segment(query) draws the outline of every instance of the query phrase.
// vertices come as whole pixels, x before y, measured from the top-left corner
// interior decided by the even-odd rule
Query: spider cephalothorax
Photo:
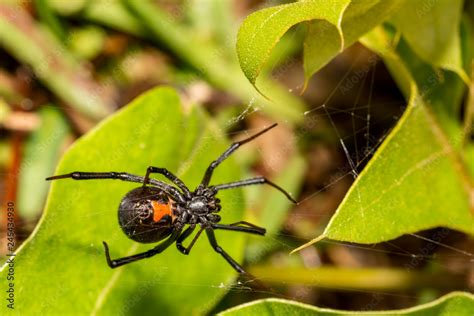
[[[47,180],[70,178],[77,180],[104,179],[119,179],[125,181],[143,183],[140,187],[133,189],[125,195],[120,204],[118,214],[119,223],[126,236],[140,243],[151,243],[166,239],[155,247],[145,252],[113,260],[110,258],[108,245],[103,241],[108,265],[113,268],[139,260],[150,257],[163,251],[175,242],[178,250],[184,254],[189,254],[195,242],[205,229],[211,246],[227,260],[232,267],[242,274],[246,271],[219,246],[214,235],[214,230],[218,229],[236,231],[261,235],[265,235],[265,229],[244,221],[240,221],[229,225],[219,224],[221,217],[217,214],[221,209],[220,201],[215,195],[221,190],[257,184],[268,184],[279,190],[295,203],[297,202],[285,191],[280,187],[263,177],[259,177],[217,185],[209,186],[214,169],[224,160],[243,144],[249,142],[277,125],[273,125],[246,139],[234,143],[219,157],[209,165],[200,184],[193,192],[176,176],[164,168],[148,167],[145,177],[122,172],[74,172],[67,174],[49,177]],[[157,173],[161,174],[171,181],[175,186],[150,178],[150,173]],[[191,235],[199,225],[200,229],[187,247],[183,246],[183,241]]]

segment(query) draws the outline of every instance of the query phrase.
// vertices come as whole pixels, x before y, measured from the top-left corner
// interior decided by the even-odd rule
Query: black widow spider
[[[282,188],[263,177],[258,177],[224,184],[209,186],[214,169],[242,145],[254,139],[276,126],[278,124],[273,124],[254,135],[241,141],[235,142],[219,157],[209,165],[199,186],[192,193],[181,180],[166,169],[151,166],[147,168],[145,177],[122,172],[77,172],[49,177],[45,180],[52,180],[70,178],[77,180],[106,179],[117,179],[125,181],[143,183],[143,185],[128,192],[122,200],[119,207],[118,216],[119,223],[124,233],[133,240],[142,243],[153,243],[168,237],[167,239],[150,250],[133,255],[113,260],[110,257],[107,243],[103,242],[107,262],[110,267],[115,268],[139,260],[153,256],[163,251],[175,242],[179,252],[188,255],[200,235],[205,230],[210,243],[216,252],[220,253],[234,269],[240,273],[245,273],[244,269],[229,255],[219,246],[215,238],[214,229],[230,230],[260,235],[265,235],[266,229],[244,221],[241,221],[226,225],[217,223],[222,219],[217,213],[221,209],[220,200],[214,196],[221,190],[257,184],[267,184],[279,190],[290,200],[296,204],[295,200]],[[174,183],[176,187],[149,177],[151,173],[161,174]],[[183,246],[183,241],[192,234],[198,224],[200,228],[188,247]],[[185,229],[185,225],[190,225]]]

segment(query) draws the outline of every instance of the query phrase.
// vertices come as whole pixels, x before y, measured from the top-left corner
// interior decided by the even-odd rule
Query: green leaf
[[[306,81],[316,72],[333,58],[339,51],[353,44],[357,39],[377,25],[384,21],[392,12],[396,12],[403,2],[399,0],[377,1],[366,0],[364,1],[351,1],[344,11],[339,21],[338,30],[342,35],[341,49],[339,47],[339,35],[334,33],[335,28],[326,21],[314,21],[309,27],[304,46],[304,65]]]
[[[461,53],[459,27],[463,4],[463,0],[447,0],[433,1],[413,0],[408,2],[391,18],[394,24],[420,58],[431,65],[456,72],[466,83],[470,80],[463,68]]]
[[[74,181],[69,178],[53,182],[44,215],[38,227],[26,243],[20,248],[16,257],[15,294],[15,312],[22,314],[62,313],[89,314],[134,314],[158,311],[164,314],[177,314],[206,313],[225,292],[225,286],[218,286],[233,281],[235,272],[219,254],[215,253],[204,236],[199,239],[189,256],[184,256],[172,246],[164,252],[151,258],[115,269],[109,269],[105,260],[102,241],[108,241],[113,259],[151,249],[155,244],[139,244],[129,239],[122,233],[117,221],[117,208],[122,197],[140,184],[111,180]],[[64,156],[58,167],[56,175],[76,171],[124,171],[144,176],[147,166],[165,167],[174,172],[192,189],[197,186],[207,165],[227,148],[212,123],[199,108],[192,108],[185,115],[174,90],[163,88],[150,91],[137,99],[76,142]],[[242,219],[243,198],[240,190],[229,190],[219,194],[223,207],[221,214],[225,224]],[[217,232],[217,238],[221,246],[239,261],[242,257],[243,235],[230,232]],[[238,169],[230,158],[218,168],[212,183],[221,183],[239,179]],[[8,270],[4,266],[1,277],[5,280]]]
[[[458,292],[453,292],[438,299],[438,300],[412,308],[380,312],[366,312],[342,311],[316,307],[309,305],[293,301],[281,299],[276,299],[272,298],[259,300],[244,304],[230,309],[219,314],[232,316],[245,315],[342,315],[409,315],[413,316],[418,315],[459,315],[457,316],[472,315],[474,312],[474,295],[468,293]]]
[[[394,12],[404,0],[397,0],[378,1],[374,0],[357,1],[343,0],[334,1],[314,0],[308,0],[272,7],[258,11],[248,16],[242,24],[238,34],[237,49],[241,67],[249,81],[255,85],[257,78],[268,59],[272,50],[280,39],[292,26],[305,21],[314,21],[309,27],[308,35],[305,40],[305,50],[304,57],[306,81],[315,72],[328,62],[333,57],[344,48],[350,45],[365,33],[388,17],[390,13]]]
[[[237,50],[240,60],[241,66],[248,79],[254,84],[256,79],[269,56],[272,49],[289,28],[304,21],[309,21],[317,19],[325,20],[335,27],[340,36],[339,41],[339,49],[343,40],[341,30],[338,22],[350,0],[342,0],[334,2],[333,6],[326,5],[321,1],[304,1],[272,7],[258,11],[248,16],[242,24],[239,31],[237,45]]]
[[[17,199],[18,203],[18,212],[22,218],[29,219],[36,218],[41,212],[43,208],[49,185],[44,179],[53,173],[59,158],[60,150],[69,132],[69,128],[65,119],[58,108],[53,105],[46,105],[39,110],[39,114],[41,121],[40,127],[31,134],[26,141],[22,156],[21,169],[19,176],[18,195]]]

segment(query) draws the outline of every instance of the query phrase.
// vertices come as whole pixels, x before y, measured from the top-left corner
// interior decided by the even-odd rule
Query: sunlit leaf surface
[[[258,75],[268,59],[272,50],[283,35],[293,26],[303,22],[311,21],[305,41],[304,63],[306,80],[328,62],[344,48],[355,42],[358,38],[384,20],[402,4],[404,0],[386,0],[382,1],[374,0],[359,1],[341,0],[334,1],[314,0],[308,0],[267,8],[256,12],[247,17],[241,26],[238,34],[237,49],[241,67],[250,82],[255,85]]]

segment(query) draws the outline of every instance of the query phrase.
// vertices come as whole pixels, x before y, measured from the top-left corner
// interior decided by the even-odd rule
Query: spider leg
[[[121,172],[76,172],[78,171],[67,174],[52,176],[45,179],[48,180],[54,180],[67,178],[71,178],[75,180],[80,180],[101,179],[117,179],[125,181],[136,182],[142,182],[144,178],[132,174]]]
[[[255,178],[247,179],[229,183],[212,186],[212,188],[213,188],[217,191],[225,189],[229,189],[239,187],[250,185],[261,184],[267,184],[275,188],[284,194],[289,200],[295,204],[299,204],[291,197],[291,195],[282,188],[264,177],[257,177]]]
[[[261,227],[259,227],[250,223],[244,222],[239,222],[227,225],[219,224],[212,224],[213,229],[218,229],[234,231],[242,232],[260,235],[265,235],[266,229]],[[244,226],[240,226],[241,224],[245,224],[250,226],[251,227]]]
[[[208,237],[210,243],[213,248],[217,253],[221,254],[228,263],[238,272],[243,274],[247,274],[247,272],[228,254],[219,246],[216,240],[213,228],[206,228],[206,233]]]
[[[232,143],[230,147],[217,159],[211,163],[207,169],[203,178],[200,185],[206,187],[207,187],[211,179],[214,169],[223,161],[227,158],[238,148],[242,145],[249,142],[259,136],[278,125],[276,123],[243,140],[236,142]]]
[[[127,264],[140,260],[151,257],[157,254],[162,252],[166,249],[172,244],[173,244],[180,235],[181,231],[175,230],[170,237],[155,247],[147,251],[133,255],[112,260],[109,253],[109,248],[105,240],[103,243],[104,246],[106,259],[109,267],[114,268]]]
[[[266,229],[259,226],[246,221],[239,221],[234,223],[229,224],[229,226],[235,226],[244,225],[258,229],[260,229],[264,230]]]
[[[82,180],[105,179],[116,179],[124,181],[131,182],[144,183],[144,177],[139,176],[123,172],[76,172],[78,171],[67,174],[53,176],[46,178],[47,181],[60,179],[71,178],[75,180]],[[168,194],[176,200],[184,203],[184,199],[181,194],[179,190],[161,181],[153,179],[149,179],[148,183],[159,188]]]
[[[191,235],[195,228],[195,226],[190,226],[180,235],[176,242],[177,247],[180,252],[186,255],[189,254],[192,248],[204,229],[205,228],[201,228],[195,236],[188,247],[183,247],[182,242],[190,235]]]
[[[144,187],[148,182],[150,173],[156,173],[164,175],[167,178],[171,181],[178,187],[179,187],[188,198],[191,196],[190,192],[186,185],[176,176],[165,168],[161,168],[157,167],[149,166],[146,173],[143,183]]]

